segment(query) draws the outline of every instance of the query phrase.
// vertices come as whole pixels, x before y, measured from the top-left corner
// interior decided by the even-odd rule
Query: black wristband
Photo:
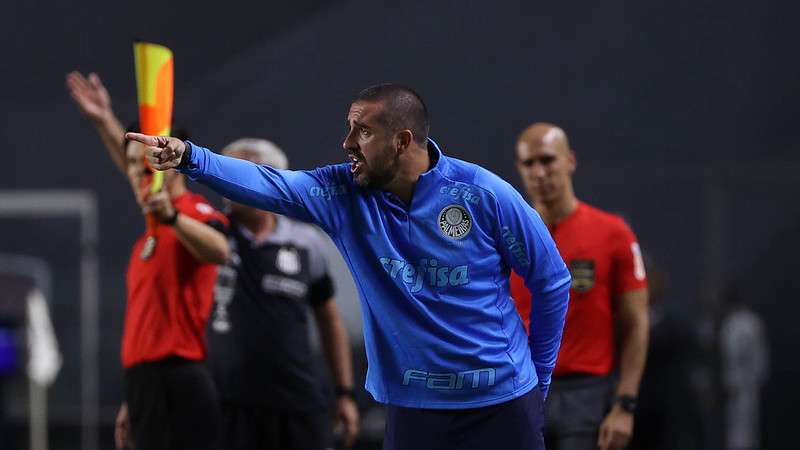
[[[175,209],[173,215],[169,218],[161,222],[161,223],[169,226],[173,226],[176,223],[179,213],[177,209]]]
[[[190,160],[191,162],[192,147],[188,141],[184,141],[185,149],[181,157],[181,159],[176,169],[184,169],[188,167]]]
[[[623,410],[629,413],[634,414],[636,410],[637,406],[637,397],[630,395],[619,395],[615,397],[614,402],[620,405]]]
[[[336,386],[335,389],[335,394],[337,398],[345,396],[350,398],[355,401],[355,394],[352,388],[345,387],[341,386]]]

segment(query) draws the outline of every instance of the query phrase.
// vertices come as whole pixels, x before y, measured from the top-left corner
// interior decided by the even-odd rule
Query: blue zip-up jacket
[[[357,186],[347,163],[303,171],[279,170],[216,154],[190,142],[191,155],[184,173],[234,201],[317,224],[330,235],[349,266],[360,295],[368,369],[366,388],[378,402],[407,407],[456,409],[479,407],[507,401],[529,392],[538,383],[546,393],[559,348],[568,300],[570,275],[540,217],[509,184],[483,167],[445,156],[432,140],[428,148],[435,165],[418,179],[410,206],[389,192]],[[524,278],[533,295],[530,342],[512,301],[508,279],[512,268]]]

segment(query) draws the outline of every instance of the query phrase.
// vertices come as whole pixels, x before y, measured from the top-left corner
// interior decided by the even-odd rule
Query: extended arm
[[[145,144],[148,163],[158,171],[176,168],[194,180],[207,185],[221,195],[242,204],[288,216],[305,222],[318,224],[330,234],[336,232],[341,215],[337,197],[319,195],[323,192],[349,193],[346,183],[336,179],[331,166],[309,171],[280,170],[258,165],[248,161],[216,154],[210,150],[175,138],[150,136],[137,133],[127,133],[125,138]]]

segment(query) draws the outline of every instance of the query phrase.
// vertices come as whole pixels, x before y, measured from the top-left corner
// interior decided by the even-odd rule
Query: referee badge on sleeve
[[[572,289],[580,293],[584,293],[592,289],[595,283],[595,264],[593,260],[572,260],[569,265],[570,270],[572,277]]]

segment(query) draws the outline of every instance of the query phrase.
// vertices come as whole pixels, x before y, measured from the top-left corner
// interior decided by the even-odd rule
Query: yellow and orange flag
[[[141,133],[162,136],[168,136],[171,131],[173,100],[174,73],[173,64],[173,55],[170,49],[161,45],[147,42],[134,42],[134,57]],[[155,178],[150,192],[157,192],[160,188],[161,180],[157,184]]]
[[[137,41],[133,43],[140,127],[142,133],[152,135],[169,136],[171,131],[173,104],[174,71],[173,64],[173,53],[168,47],[153,43]],[[149,188],[149,193],[155,193],[160,191],[163,185],[163,172],[153,171],[151,167],[147,165],[152,173]],[[152,246],[155,246],[154,235],[158,223],[153,216],[149,216],[147,223],[148,236],[153,238]]]

